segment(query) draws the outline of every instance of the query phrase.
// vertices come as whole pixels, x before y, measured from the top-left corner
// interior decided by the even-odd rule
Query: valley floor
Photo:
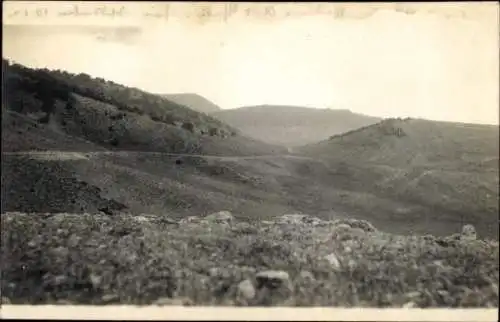
[[[133,216],[125,214],[110,216],[99,214],[41,214],[7,213],[1,215],[2,249],[2,301],[14,304],[145,304],[178,305],[385,307],[498,307],[499,241],[467,239],[465,235],[443,237],[425,236],[403,236],[381,232],[365,221],[349,220],[324,221],[314,217],[297,215],[279,217],[275,220],[250,223],[235,219],[229,212],[221,212],[205,217],[190,217],[179,220],[150,215]]]

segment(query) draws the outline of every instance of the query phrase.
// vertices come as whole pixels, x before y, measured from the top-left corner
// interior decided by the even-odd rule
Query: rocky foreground
[[[326,221],[303,215],[285,215],[274,221],[250,223],[235,219],[229,212],[221,212],[204,217],[189,217],[180,221],[151,215],[134,216],[128,215],[110,216],[103,214],[38,214],[6,213],[1,216],[1,238],[2,302],[16,304],[145,304],[172,305],[281,306],[394,307],[498,307],[499,263],[499,241],[480,240],[471,226],[465,226],[462,233],[447,237],[394,235],[381,232],[365,221],[351,220]]]

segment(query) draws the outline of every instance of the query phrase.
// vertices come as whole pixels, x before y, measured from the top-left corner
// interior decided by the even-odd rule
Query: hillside
[[[18,64],[10,64],[4,60],[3,64],[4,70],[3,89],[6,94],[2,107],[35,120],[38,124],[47,126],[60,134],[91,142],[106,149],[115,150],[131,150],[184,153],[197,153],[221,155],[235,154],[240,155],[271,154],[284,149],[241,136],[237,130],[214,118],[163,98],[137,89],[123,86],[112,82],[82,74],[76,75],[61,71],[52,71],[45,69],[30,69]],[[12,150],[9,145],[4,144],[4,151]]]
[[[42,124],[36,121],[36,117],[32,117],[9,110],[2,107],[2,152],[27,151],[42,151],[51,150],[74,151],[106,151],[107,149],[99,145],[77,137],[67,135],[63,132],[57,130],[58,127],[53,120],[47,124]]]
[[[378,122],[379,118],[353,113],[348,110],[318,109],[295,106],[260,105],[262,106],[252,106],[220,111],[210,114],[220,120],[240,130],[244,134],[248,136],[265,142],[292,147],[299,146],[320,141],[326,139],[332,135],[342,133],[371,124]]]
[[[381,163],[388,165],[394,165],[409,164],[419,166],[449,165],[450,163],[459,162],[462,167],[474,162],[481,162],[488,158],[498,157],[498,126],[444,122],[408,118],[404,119],[388,119],[344,133],[332,136],[315,144],[310,144],[296,149],[307,154],[339,160],[353,161],[351,158],[364,162]]]
[[[297,154],[320,160],[335,173],[333,182],[340,187],[345,187],[353,191],[368,192],[380,198],[387,198],[409,204],[399,209],[395,209],[390,216],[395,221],[407,221],[408,226],[426,219],[430,223],[445,220],[476,223],[498,235],[498,225],[487,227],[486,221],[492,224],[498,220],[499,166],[499,137],[498,126],[439,122],[416,119],[390,119],[341,135],[333,136],[328,140],[294,149]],[[415,210],[411,204],[434,210],[430,211]]]
[[[498,130],[491,127],[451,125],[425,121],[398,121],[404,129],[399,137],[390,135],[395,128],[380,126],[394,122],[389,120],[321,143],[299,148],[301,156],[286,155],[284,150],[241,135],[220,121],[153,95],[107,82],[61,72],[37,71],[12,65],[7,73],[6,87],[8,95],[2,109],[2,212],[42,212],[93,213],[100,211],[113,214],[117,212],[163,214],[179,218],[227,209],[238,218],[253,221],[267,219],[286,213],[309,213],[325,219],[352,218],[367,220],[391,233],[447,235],[457,231],[466,223],[475,225],[480,236],[498,238],[497,220],[498,206]],[[183,125],[188,119],[193,127]]]
[[[222,109],[214,103],[202,96],[197,94],[191,93],[178,93],[176,94],[167,94],[161,95],[170,101],[174,102],[180,105],[186,106],[196,111],[208,114],[219,111]]]

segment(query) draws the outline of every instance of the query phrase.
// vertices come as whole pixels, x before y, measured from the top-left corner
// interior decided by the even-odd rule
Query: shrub
[[[193,123],[189,122],[185,122],[182,124],[182,128],[192,133],[194,132],[194,128],[195,128]]]
[[[218,136],[219,132],[217,128],[212,127],[212,128],[209,129],[209,135],[212,136]]]

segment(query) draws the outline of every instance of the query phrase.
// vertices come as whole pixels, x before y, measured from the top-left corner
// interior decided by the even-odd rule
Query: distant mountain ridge
[[[205,113],[207,114],[219,111],[222,109],[217,105],[206,98],[200,95],[193,93],[176,93],[174,94],[161,94],[161,96],[171,101],[176,103],[190,108],[196,111]]]
[[[333,135],[342,133],[375,123],[381,120],[381,118],[354,113],[349,110],[343,109],[319,109],[299,106],[277,105],[258,105],[241,107],[236,109],[224,110],[212,113],[211,115],[228,124],[240,130],[244,134],[250,137],[269,143],[283,145],[289,147],[305,145],[323,140]]]

